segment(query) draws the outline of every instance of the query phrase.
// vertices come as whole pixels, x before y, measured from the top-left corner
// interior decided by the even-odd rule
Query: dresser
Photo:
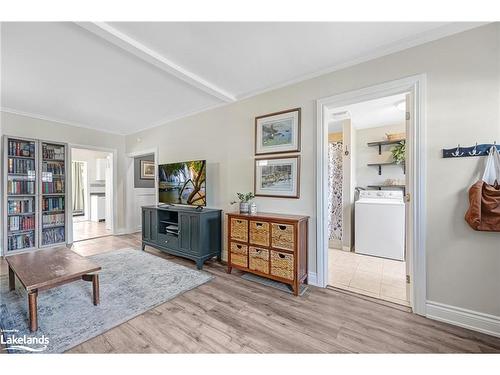
[[[300,290],[300,284],[307,282],[307,276],[308,216],[278,214],[270,213],[246,214],[228,213],[228,242],[228,274],[234,268],[284,283],[289,284],[293,291],[294,295],[298,295]]]

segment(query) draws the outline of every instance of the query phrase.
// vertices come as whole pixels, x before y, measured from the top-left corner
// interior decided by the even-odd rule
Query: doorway
[[[394,302],[410,305],[415,313],[425,315],[426,290],[425,286],[424,195],[425,166],[423,161],[424,125],[424,97],[425,75],[419,75],[318,100],[317,165],[317,219],[318,258],[316,279],[319,286],[325,287],[334,282],[349,287],[356,293],[365,294],[378,298],[382,297],[382,280],[385,279],[384,295],[391,294]],[[394,155],[391,149],[399,143],[389,144],[387,137],[370,140],[370,125],[366,130],[357,129],[357,123],[364,123],[358,112],[353,119],[354,106],[364,102],[366,113],[366,105],[385,100],[393,101],[391,111],[400,108],[403,122],[398,129],[391,130],[388,134],[405,136],[404,148]],[[382,252],[375,247],[380,228],[394,234],[384,238],[386,244],[397,242],[397,254],[383,252],[395,246],[382,246]],[[388,282],[391,278],[398,283],[398,299],[393,290],[388,291]],[[397,211],[387,211],[390,206],[371,205],[371,203],[391,203],[393,198]],[[367,123],[375,123],[380,115],[370,114],[365,119]],[[332,157],[343,170],[330,170]],[[391,158],[405,156],[404,164],[395,164]],[[382,202],[375,199],[388,194],[393,196]],[[357,203],[363,203],[364,209],[356,215]],[[394,224],[390,229],[379,226],[389,221]],[[363,271],[378,275],[372,280]],[[336,186],[331,186],[330,177],[335,176]],[[401,167],[404,177],[392,176],[391,173],[401,173]],[[340,195],[341,199],[329,199],[332,194]],[[344,274],[339,271],[340,265],[344,265]],[[332,202],[336,202],[337,206],[332,210]],[[370,162],[365,158],[375,156]],[[341,174],[342,178],[341,184],[337,183]],[[337,275],[333,276],[336,264]]]
[[[112,182],[113,170],[113,153],[109,152],[77,147],[71,147],[71,163],[72,233],[74,242],[108,236],[113,234],[113,199],[112,195],[113,186]]]

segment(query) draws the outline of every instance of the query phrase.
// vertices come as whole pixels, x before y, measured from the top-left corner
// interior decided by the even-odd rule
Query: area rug
[[[245,273],[240,277],[246,280],[254,282],[277,289],[290,294],[293,294],[291,287],[287,284],[282,283],[274,280],[265,278],[254,274],[249,273]],[[300,284],[299,296],[301,296],[308,290],[308,285]]]
[[[38,318],[39,328],[37,332],[31,333],[28,327],[27,295],[17,279],[16,290],[9,292],[7,275],[0,276],[0,327],[3,333],[3,343],[7,342],[7,351],[13,353],[32,352],[61,353],[143,313],[148,310],[209,281],[213,278],[210,274],[185,267],[146,252],[127,248],[88,257],[103,267],[100,276],[100,305],[94,306],[92,302],[92,290],[91,283],[78,281],[40,292],[38,298]]]

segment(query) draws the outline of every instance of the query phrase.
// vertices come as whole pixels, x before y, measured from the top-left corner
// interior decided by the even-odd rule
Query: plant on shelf
[[[251,192],[247,192],[249,193],[237,193],[237,196],[239,200],[240,208],[240,213],[248,213],[249,211],[249,202],[256,196]],[[230,203],[233,204],[238,203],[238,201],[234,201]]]
[[[393,159],[396,164],[401,164],[405,162],[406,152],[406,145],[404,140],[394,146],[391,150],[392,155]]]

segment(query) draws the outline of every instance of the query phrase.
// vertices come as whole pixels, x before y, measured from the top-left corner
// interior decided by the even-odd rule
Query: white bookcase
[[[7,256],[12,254],[65,244],[67,240],[67,224],[68,220],[67,209],[67,153],[67,144],[12,136],[4,136],[4,202],[3,207],[4,223],[3,234],[4,232],[3,254]]]

